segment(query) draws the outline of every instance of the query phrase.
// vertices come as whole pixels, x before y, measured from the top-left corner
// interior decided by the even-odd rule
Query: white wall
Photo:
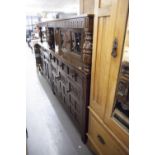
[[[79,0],[26,0],[26,14],[29,15],[29,14],[32,15],[32,14],[37,15],[37,13],[44,12],[44,11],[51,12],[56,12],[54,11],[60,12],[71,13],[75,13],[79,14]]]

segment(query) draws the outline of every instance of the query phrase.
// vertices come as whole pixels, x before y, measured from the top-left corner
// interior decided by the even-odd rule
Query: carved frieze
[[[84,28],[85,24],[85,22],[84,18],[74,18],[76,19],[71,19],[61,20],[53,21],[48,23],[48,27],[52,27],[67,28]]]

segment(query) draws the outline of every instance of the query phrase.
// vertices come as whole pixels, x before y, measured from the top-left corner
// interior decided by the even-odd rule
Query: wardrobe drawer
[[[100,155],[128,155],[128,152],[127,152],[120,147],[120,146],[112,136],[108,133],[104,127],[100,125],[96,119],[92,114],[90,114],[89,123],[89,128],[88,137],[89,141],[93,144],[91,145],[96,145],[94,146],[99,154]]]

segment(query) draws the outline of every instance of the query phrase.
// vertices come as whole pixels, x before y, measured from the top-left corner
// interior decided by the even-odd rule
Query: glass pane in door
[[[124,46],[122,60],[120,68],[120,71],[117,85],[117,89],[115,97],[115,102],[112,115],[115,120],[122,126],[126,128],[128,131],[129,127],[129,26],[127,23],[127,28],[126,33]]]

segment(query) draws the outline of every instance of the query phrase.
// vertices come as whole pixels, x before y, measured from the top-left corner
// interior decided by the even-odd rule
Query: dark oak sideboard
[[[92,53],[93,29],[93,15],[86,15],[65,19],[61,19],[38,23],[38,25],[41,29],[39,30],[46,30],[40,34],[41,38],[42,42],[38,41],[38,43],[34,46],[36,58],[36,62],[39,69],[42,74],[47,80],[52,89],[53,92],[64,106],[64,107],[69,115],[75,123],[81,134],[82,140],[85,143],[87,139],[86,135],[88,128],[88,109],[90,90],[91,67]]]

